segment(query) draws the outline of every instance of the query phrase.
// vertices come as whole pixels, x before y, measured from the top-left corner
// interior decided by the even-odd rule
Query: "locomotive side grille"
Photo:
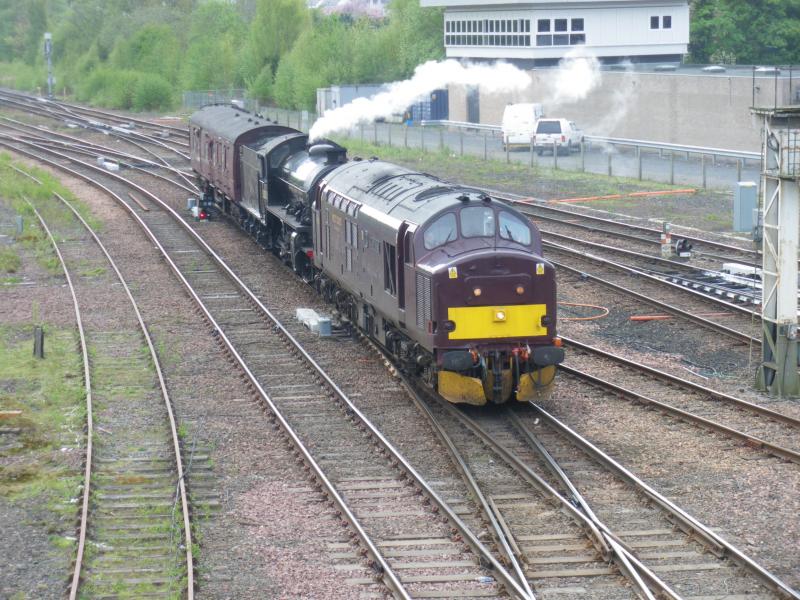
[[[426,329],[427,323],[431,318],[431,278],[421,273],[417,272],[416,275],[416,324],[421,329]]]

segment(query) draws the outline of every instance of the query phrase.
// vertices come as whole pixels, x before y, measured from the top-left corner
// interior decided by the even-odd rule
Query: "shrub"
[[[271,99],[273,94],[273,75],[270,65],[265,65],[256,78],[252,81],[248,83],[248,95],[260,101],[266,101]]]
[[[168,81],[161,76],[149,73],[141,73],[138,77],[133,98],[133,109],[139,111],[167,108],[173,106],[173,96],[172,87]]]

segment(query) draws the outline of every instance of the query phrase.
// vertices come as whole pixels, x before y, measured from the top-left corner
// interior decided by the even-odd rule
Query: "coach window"
[[[495,221],[493,208],[476,206],[462,209],[460,216],[461,223],[461,235],[466,238],[475,237],[494,237],[495,233]]]
[[[454,213],[448,213],[441,216],[428,227],[423,236],[424,247],[428,250],[431,250],[457,238],[457,232],[456,219]]]
[[[501,238],[525,245],[530,245],[531,239],[531,235],[530,228],[516,216],[508,212],[500,211],[498,220],[500,236]]]
[[[671,16],[667,15],[662,17],[662,25],[663,29],[671,29],[672,21]]]

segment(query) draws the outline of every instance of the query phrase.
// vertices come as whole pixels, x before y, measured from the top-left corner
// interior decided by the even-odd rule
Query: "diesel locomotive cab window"
[[[501,238],[525,245],[530,245],[531,241],[531,237],[530,228],[516,216],[504,211],[500,211],[498,219],[499,229]]]
[[[423,239],[425,248],[431,250],[457,238],[456,219],[454,213],[448,213],[440,217],[430,225],[424,234]]]
[[[460,214],[461,224],[461,231],[462,237],[468,238],[473,237],[493,237],[495,234],[495,221],[494,212],[491,208],[485,207],[470,207],[462,210]]]

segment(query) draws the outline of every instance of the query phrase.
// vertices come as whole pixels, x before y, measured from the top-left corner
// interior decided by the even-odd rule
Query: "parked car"
[[[543,116],[542,105],[537,103],[520,103],[506,105],[502,121],[503,149],[519,147],[529,148],[533,137],[537,120]]]
[[[537,121],[534,139],[534,147],[538,155],[542,155],[543,151],[547,149],[553,150],[554,148],[561,154],[568,154],[573,150],[579,148],[584,139],[584,133],[575,123],[562,118],[542,118]]]

